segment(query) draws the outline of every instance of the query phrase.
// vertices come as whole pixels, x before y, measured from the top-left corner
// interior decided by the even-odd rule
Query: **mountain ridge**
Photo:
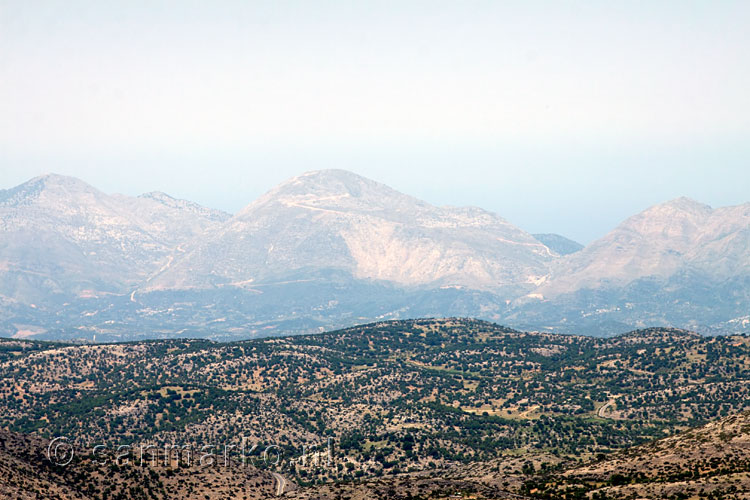
[[[718,275],[719,280],[726,279],[739,270],[750,272],[750,203],[716,209],[688,198],[680,197],[651,207],[625,220],[609,233],[578,252],[562,259],[552,274],[549,285],[541,287],[539,293],[545,296],[557,295],[571,289],[596,288],[605,282],[625,285],[639,278],[650,277],[668,278],[683,269],[703,269]],[[720,254],[730,252],[735,258],[729,262],[717,262],[725,258]]]
[[[375,320],[428,316],[475,316],[523,328],[603,335],[650,325],[671,326],[713,333],[746,331],[750,324],[750,203],[716,209],[685,197],[654,205],[622,222],[608,234],[580,250],[554,246],[573,243],[556,235],[531,235],[496,214],[476,207],[435,206],[343,169],[306,172],[281,183],[233,215],[154,191],[135,197],[104,193],[78,179],[49,173],[0,192],[0,323],[7,335],[51,331],[58,335],[122,339],[135,328],[159,334],[215,335],[214,326],[239,337],[271,334],[281,330],[306,332]]]
[[[553,233],[536,233],[531,235],[533,236],[553,251],[562,256],[571,254],[579,251],[583,249],[585,246],[564,236]]]
[[[46,174],[32,179],[14,188],[0,192],[0,226],[2,233],[0,256],[5,271],[0,276],[0,293],[17,299],[44,303],[49,293],[61,296],[62,301],[74,296],[104,293],[124,293],[151,274],[166,262],[177,240],[193,238],[212,222],[205,214],[193,212],[179,220],[176,214],[179,210],[145,198],[132,198],[122,195],[108,195],[79,179],[55,174]],[[215,218],[215,210],[205,212]]]
[[[215,270],[209,278],[196,284],[210,286],[219,284],[255,282],[308,266],[348,271],[357,279],[382,280],[404,285],[455,285],[481,289],[494,286],[527,287],[546,273],[547,263],[554,255],[546,246],[500,217],[477,208],[453,208],[437,207],[355,174],[338,170],[309,172],[280,184],[237,213],[206,242],[200,242],[186,253],[187,262],[175,264],[157,283],[163,286],[190,283],[189,269],[208,269],[206,260],[221,256],[220,261],[232,264]],[[501,255],[512,257],[504,262]]]

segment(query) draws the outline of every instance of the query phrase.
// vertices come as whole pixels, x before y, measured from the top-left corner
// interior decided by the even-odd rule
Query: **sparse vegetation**
[[[67,436],[83,449],[96,445],[235,444],[243,437],[252,442],[280,446],[283,459],[275,468],[302,485],[339,484],[382,481],[406,475],[447,477],[443,471],[480,471],[499,480],[493,487],[541,497],[564,486],[570,499],[596,488],[609,495],[645,480],[634,471],[604,468],[613,454],[750,408],[750,338],[743,336],[706,338],[675,329],[649,329],[608,339],[519,332],[482,321],[451,319],[382,322],[325,334],[221,343],[199,340],[171,340],[99,345],[75,345],[14,340],[0,341],[0,424],[7,430],[46,437]],[[578,467],[579,463],[593,463],[603,471],[595,482],[560,480],[557,471]],[[326,468],[296,460],[304,450],[320,450],[331,437],[334,465]],[[730,443],[749,429],[732,427],[714,436],[721,443]],[[684,480],[703,477],[704,463],[698,472],[664,472],[663,478]],[[503,463],[522,460],[514,470],[504,470]],[[731,471],[748,464],[734,461]]]

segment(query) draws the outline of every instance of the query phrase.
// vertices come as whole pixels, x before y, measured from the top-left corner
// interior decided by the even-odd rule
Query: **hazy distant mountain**
[[[47,174],[0,193],[0,331],[5,335],[43,335],[47,338],[123,339],[182,335],[220,337],[254,336],[339,327],[373,320],[431,316],[476,316],[527,329],[549,329],[577,333],[603,334],[650,326],[677,326],[703,332],[750,331],[750,204],[715,209],[684,198],[654,206],[628,219],[603,238],[584,248],[558,235],[530,235],[496,215],[477,208],[436,207],[344,170],[323,170],[286,180],[233,216],[158,192],[135,197],[105,194],[77,179]]]
[[[44,306],[56,300],[69,300],[73,297],[88,297],[111,293],[122,293],[141,283],[166,263],[173,248],[181,242],[191,239],[224,218],[220,212],[201,210],[195,205],[166,197],[130,198],[120,195],[110,196],[77,179],[58,175],[43,175],[11,189],[0,191],[0,292],[7,300]]]
[[[617,332],[626,327],[643,327],[653,325],[677,326],[708,333],[745,332],[750,330],[750,204],[715,209],[686,198],[680,198],[650,208],[626,220],[611,232],[579,252],[566,256],[556,263],[551,278],[531,295],[517,301],[510,317],[520,323],[576,332]]]
[[[151,234],[168,243],[173,247],[202,234],[209,229],[214,229],[231,217],[228,213],[204,207],[194,202],[174,198],[162,192],[150,192],[134,198],[121,195],[113,195],[120,203],[124,210],[128,212],[135,220]]]
[[[577,290],[604,287],[625,286],[641,278],[665,279],[680,273],[700,273],[711,277],[716,282],[750,273],[750,204],[715,209],[687,198],[680,198],[650,208],[628,219],[608,234],[577,253],[571,255],[559,262],[550,281],[537,292],[548,297]]]
[[[534,237],[559,255],[567,255],[578,251],[584,248],[584,245],[558,234],[550,233],[543,233],[539,234],[533,234]]]
[[[119,202],[77,179],[54,175],[46,175],[31,180],[13,189],[0,192],[0,260],[3,264],[3,269],[0,293],[17,300],[43,303],[53,295],[93,295],[116,292],[126,286],[138,283],[158,268],[160,261],[166,257],[169,249],[140,226],[134,219],[123,213]]]
[[[554,256],[547,247],[497,215],[475,208],[437,207],[398,192],[384,185],[342,170],[325,170],[307,173],[286,181],[249,205],[204,239],[194,241],[151,286],[155,288],[209,287],[219,285],[248,286],[288,276],[296,272],[345,271],[356,279],[385,281],[405,286],[462,286],[475,289],[496,290],[530,290],[546,276]]]

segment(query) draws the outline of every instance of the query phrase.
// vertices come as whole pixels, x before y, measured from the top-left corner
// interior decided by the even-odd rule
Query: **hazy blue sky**
[[[55,172],[77,176],[108,192],[138,193],[157,189],[233,212],[287,177],[318,168],[346,168],[437,204],[470,204],[493,210],[530,232],[553,231],[587,242],[605,233],[624,217],[662,200],[686,195],[715,206],[750,202],[750,1],[608,2],[361,1],[233,2],[0,1],[0,187],[10,187],[43,172]]]

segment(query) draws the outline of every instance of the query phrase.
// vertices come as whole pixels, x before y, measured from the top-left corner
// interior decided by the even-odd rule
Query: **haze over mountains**
[[[750,204],[715,209],[687,198],[680,198],[650,208],[628,219],[607,235],[568,259],[556,269],[552,281],[542,289],[549,294],[564,293],[572,289],[600,287],[605,284],[624,285],[643,277],[667,278],[681,272],[699,272],[721,282],[750,270]]]
[[[75,178],[46,174],[9,190],[0,191],[0,222],[2,229],[0,240],[0,261],[2,265],[2,294],[7,299],[22,302],[39,302],[40,308],[48,300],[95,296],[110,293],[120,293],[148,281],[149,277],[160,269],[179,245],[227,219],[228,215],[218,211],[204,208],[192,203],[173,199],[162,193],[151,193],[135,198],[118,195],[110,196]]]
[[[406,286],[462,286],[478,289],[501,289],[524,290],[544,279],[554,255],[550,249],[530,235],[496,215],[477,208],[435,207],[375,182],[345,171],[328,170],[307,173],[283,183],[243,209],[227,223],[200,240],[195,240],[187,246],[186,255],[155,280],[155,285],[169,288],[192,287],[208,287],[222,284],[251,285],[256,281],[287,277],[291,274],[334,270],[347,272],[357,279],[380,280]]]
[[[685,327],[705,332],[747,331],[750,324],[750,204],[715,209],[684,198],[657,205],[628,219],[604,237],[579,251],[575,243],[558,235],[532,235],[494,214],[474,207],[436,207],[348,171],[328,170],[307,173],[286,181],[232,216],[157,192],[134,197],[105,194],[77,179],[47,174],[0,193],[0,317],[3,335],[36,335],[41,337],[113,339],[189,335],[218,337],[251,336],[315,330],[380,319],[426,316],[476,316],[526,328],[550,328],[569,332],[606,334],[641,326],[662,325]]]

